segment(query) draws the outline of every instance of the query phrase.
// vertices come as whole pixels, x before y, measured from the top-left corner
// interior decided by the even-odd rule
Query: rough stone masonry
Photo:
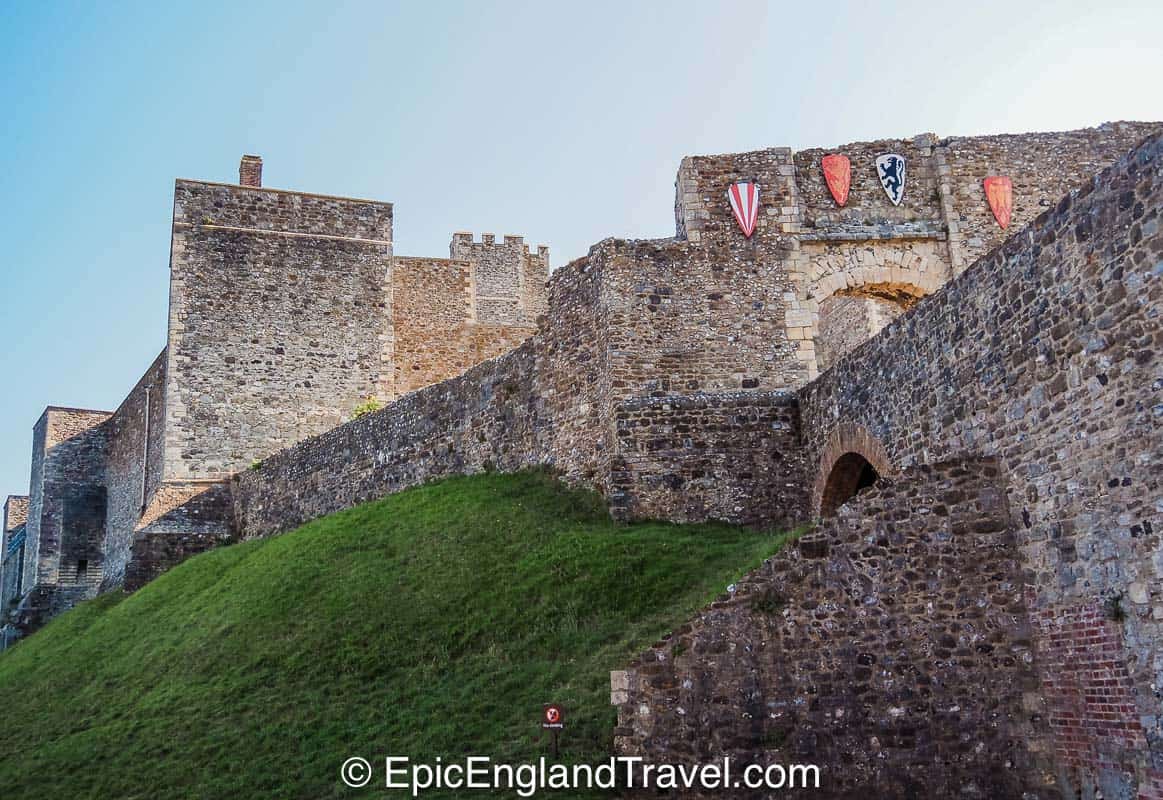
[[[676,183],[676,237],[643,241],[605,240],[545,281],[547,257],[515,239],[454,237],[448,261],[393,256],[390,205],[257,188],[253,162],[240,186],[177,182],[167,348],[116,413],[49,410],[36,433],[18,622],[27,629],[99,587],[136,586],[184,557],[219,542],[280,532],[312,518],[444,475],[545,465],[604,494],[616,518],[710,519],[784,527],[818,517],[849,519],[861,534],[826,523],[820,568],[842,583],[820,595],[811,570],[788,575],[785,610],[804,622],[789,630],[773,615],[766,630],[788,646],[743,668],[693,639],[680,667],[715,710],[713,738],[684,729],[685,689],[625,675],[619,679],[620,749],[679,759],[736,751],[773,759],[794,752],[862,763],[863,777],[895,797],[954,791],[947,775],[965,776],[962,795],[1160,798],[1160,524],[1160,340],[1159,124],[1115,123],[1084,131],[941,139],[931,134],[794,153],[786,149],[684,159]],[[763,204],[755,234],[745,240],[732,219],[723,194],[738,179],[761,183]],[[871,160],[884,151],[906,156],[910,174],[901,206],[891,205],[876,179]],[[854,174],[849,202],[839,209],[825,187],[818,159],[832,151],[850,156]],[[1002,232],[988,210],[981,182],[1005,174],[1014,184],[1014,222]],[[812,619],[837,655],[814,666],[796,632]],[[708,638],[737,653],[757,633],[729,621]],[[758,726],[755,700],[805,710]],[[368,395],[393,403],[345,423]],[[776,686],[793,662],[796,677],[774,694],[755,695],[754,686]],[[414,307],[430,286],[436,299],[429,315]],[[886,620],[909,635],[898,642],[876,627]],[[887,498],[891,506],[865,506],[863,489]],[[825,796],[849,796],[859,790],[841,780]],[[928,619],[930,602],[945,614],[939,634]],[[843,607],[856,609],[842,627],[826,624]],[[990,680],[1007,686],[984,694],[968,687]]]

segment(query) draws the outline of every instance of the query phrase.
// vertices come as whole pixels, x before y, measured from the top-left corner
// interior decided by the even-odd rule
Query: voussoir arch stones
[[[898,471],[889,456],[882,442],[878,439],[864,426],[857,423],[842,422],[833,429],[825,443],[819,458],[814,478],[811,496],[811,509],[814,516],[819,519],[829,480],[838,464],[846,455],[855,454],[871,465],[879,476],[884,477],[895,475]]]

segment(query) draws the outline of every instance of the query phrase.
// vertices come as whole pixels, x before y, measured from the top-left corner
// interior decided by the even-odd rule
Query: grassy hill
[[[542,702],[563,702],[570,717],[562,740],[563,760],[597,762],[609,755],[615,714],[608,702],[608,674],[780,547],[783,538],[722,525],[612,524],[595,495],[566,489],[543,473],[453,478],[321,519],[283,536],[218,549],[191,559],[129,597],[114,593],[78,607],[0,657],[0,790],[4,798],[307,798],[384,796],[385,789],[354,791],[339,782],[339,767],[347,757],[411,756],[416,761],[484,754],[501,761],[533,760],[547,751],[537,724]]]

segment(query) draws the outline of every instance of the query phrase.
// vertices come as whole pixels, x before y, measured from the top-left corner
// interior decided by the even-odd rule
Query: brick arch
[[[897,472],[883,444],[863,425],[845,422],[839,424],[828,437],[820,456],[812,491],[811,507],[815,517],[820,517],[824,508],[829,481],[837,469],[849,473],[846,477],[852,480],[853,490],[860,475],[851,473],[853,468],[858,469],[863,465],[859,462],[867,463],[881,477],[893,476]],[[836,475],[843,480],[846,476]],[[850,457],[857,456],[859,461]]]

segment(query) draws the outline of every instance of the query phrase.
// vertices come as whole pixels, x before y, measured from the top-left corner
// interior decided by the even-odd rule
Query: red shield
[[[1012,182],[1009,177],[999,176],[991,176],[984,179],[984,187],[986,196],[991,209],[999,225],[1003,229],[1007,228],[1011,218],[1012,208]]]
[[[727,193],[728,199],[736,220],[746,238],[750,238],[753,233],[757,223],[759,202],[759,184],[751,182],[740,182],[731,185]]]
[[[838,154],[831,154],[822,158],[821,164],[828,187],[837,205],[843,207],[848,199],[851,182],[851,171],[850,160],[846,156]]]

